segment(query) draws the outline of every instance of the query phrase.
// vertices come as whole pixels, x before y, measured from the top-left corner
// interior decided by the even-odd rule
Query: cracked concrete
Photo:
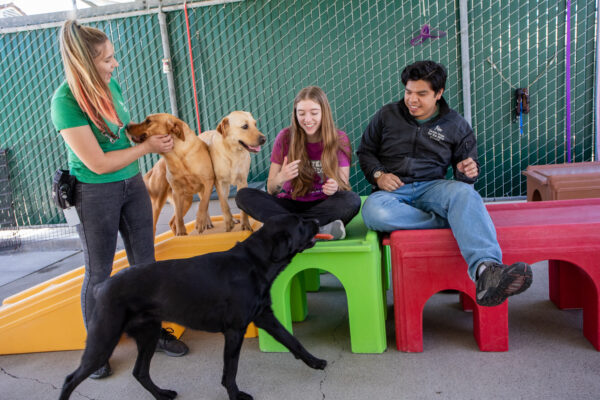
[[[288,353],[261,353],[256,338],[245,339],[242,350],[238,374],[238,386],[258,400],[306,400],[445,399],[484,399],[529,398],[559,399],[570,398],[595,400],[600,397],[600,371],[599,354],[581,334],[581,310],[559,311],[547,299],[547,279],[545,264],[538,264],[533,267],[537,278],[530,290],[512,299],[510,305],[510,351],[503,353],[484,353],[479,351],[472,335],[472,319],[470,314],[461,311],[455,294],[440,293],[431,298],[424,309],[424,353],[400,353],[395,348],[393,321],[387,323],[388,349],[382,354],[351,354],[346,298],[338,281],[330,275],[321,275],[322,290],[307,295],[309,315],[305,321],[293,325],[294,334],[312,354],[329,362],[325,371],[312,370]],[[159,352],[154,356],[151,367],[152,377],[159,386],[177,390],[179,399],[227,400],[227,393],[221,385],[223,335],[187,330],[182,337],[192,350],[183,358],[170,358]],[[78,366],[81,351],[58,352],[0,356],[0,397],[4,400],[26,400],[56,399],[65,376]],[[129,339],[120,343],[111,358],[114,375],[101,381],[85,380],[71,397],[75,400],[152,399],[131,374],[136,354],[135,344]],[[392,304],[391,293],[388,293],[388,307]]]
[[[338,324],[331,330],[331,340],[334,347],[339,347],[340,349],[336,357],[332,359],[328,360],[328,366],[325,370],[324,376],[320,382],[319,387],[322,395],[321,399],[324,400],[327,398],[326,394],[323,389],[328,377],[328,370],[332,368],[339,361],[343,358],[344,351],[348,351],[349,347],[344,350],[344,343],[348,342],[341,343],[339,338],[340,336],[338,332],[342,327],[346,326],[346,329],[349,329],[348,322],[348,313],[346,311],[338,316]],[[323,284],[337,285],[340,286],[336,278],[329,275],[323,275]],[[327,286],[321,287],[321,292],[324,292],[330,290]],[[342,309],[347,310],[347,307]]]
[[[0,368],[0,372],[4,375],[17,381],[21,380],[30,381],[41,384],[42,385],[47,385],[51,387],[51,388],[55,390],[59,389],[59,388],[51,383],[47,382],[44,382],[40,380],[35,378],[23,377],[12,374],[5,369],[1,367]]]

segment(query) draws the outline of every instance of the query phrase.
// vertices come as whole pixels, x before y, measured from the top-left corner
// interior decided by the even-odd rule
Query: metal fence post
[[[176,93],[173,70],[170,51],[170,45],[165,13],[162,10],[162,0],[159,2],[159,10],[157,14],[159,22],[164,56],[163,61],[163,71],[167,76],[170,103],[171,107],[171,113],[177,117],[179,116],[176,97]]]

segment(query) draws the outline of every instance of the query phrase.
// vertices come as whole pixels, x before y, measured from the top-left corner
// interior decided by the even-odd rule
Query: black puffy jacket
[[[465,119],[449,107],[443,97],[438,101],[439,113],[437,117],[421,125],[410,114],[403,100],[385,105],[376,113],[364,132],[357,153],[361,168],[367,180],[377,189],[373,173],[378,170],[396,175],[405,183],[438,179],[444,179],[449,166],[453,166],[455,179],[468,183],[474,183],[477,178],[468,178],[456,169],[457,163],[470,157],[479,165],[477,158],[477,146],[473,131]]]

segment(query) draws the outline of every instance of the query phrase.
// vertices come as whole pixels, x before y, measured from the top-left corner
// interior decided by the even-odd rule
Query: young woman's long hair
[[[79,106],[89,117],[94,124],[107,136],[113,139],[118,138],[109,128],[105,120],[119,126],[123,125],[119,118],[115,109],[111,93],[107,84],[101,77],[94,63],[94,59],[100,54],[99,49],[108,39],[107,35],[96,28],[81,26],[74,20],[67,20],[60,31],[60,50],[67,82]]]
[[[305,195],[312,190],[315,172],[309,160],[306,148],[307,135],[297,120],[296,109],[298,102],[305,100],[310,100],[320,105],[322,114],[320,130],[323,147],[321,161],[324,177],[335,179],[342,190],[350,190],[350,185],[341,179],[338,163],[338,151],[342,150],[350,160],[351,158],[351,150],[350,143],[340,143],[338,132],[335,126],[330,105],[324,91],[316,86],[310,86],[301,90],[294,100],[290,131],[288,161],[300,159],[299,170],[299,175],[291,181],[293,189],[292,194],[293,198]]]

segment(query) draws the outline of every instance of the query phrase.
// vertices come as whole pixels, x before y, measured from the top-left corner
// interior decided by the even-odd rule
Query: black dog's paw
[[[172,390],[164,389],[160,389],[160,392],[159,392],[163,400],[171,400],[177,397],[177,392]]]
[[[243,392],[239,391],[237,395],[236,400],[253,400],[253,396],[250,395],[250,394]]]
[[[327,361],[322,359],[318,359],[316,358],[309,363],[308,364],[311,368],[316,369],[324,370],[327,365]]]

